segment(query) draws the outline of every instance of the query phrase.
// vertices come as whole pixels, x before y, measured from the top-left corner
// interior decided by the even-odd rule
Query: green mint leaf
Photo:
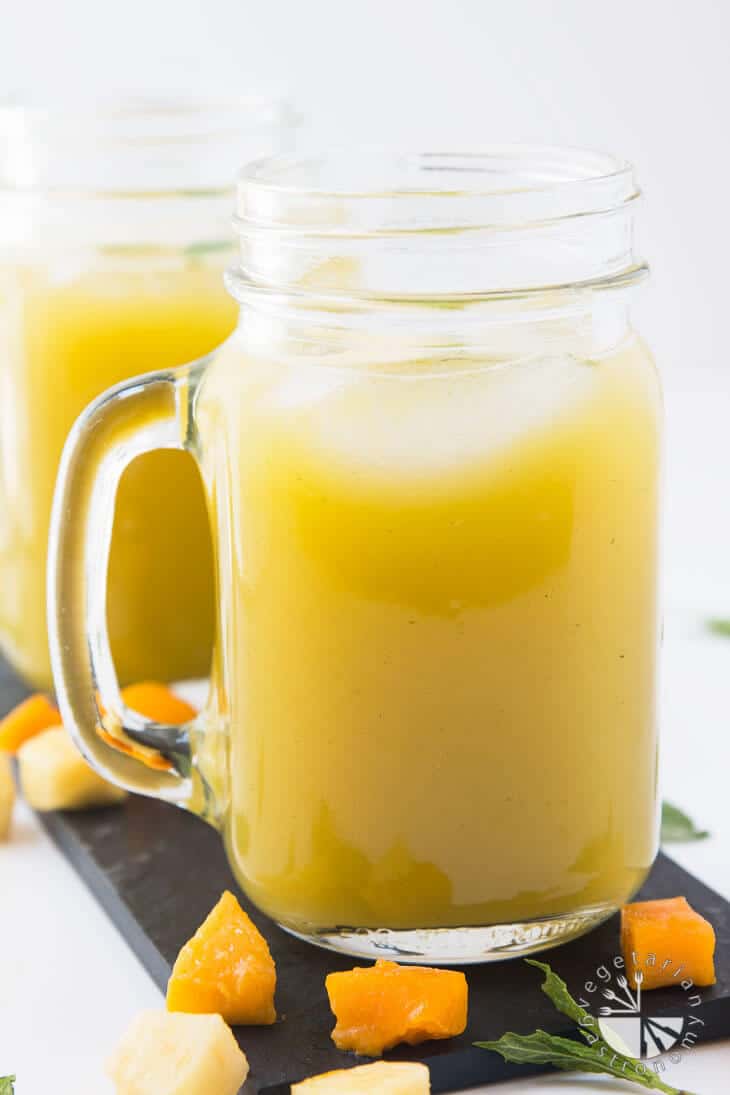
[[[574,1021],[588,1044],[538,1030],[529,1035],[519,1035],[509,1031],[496,1041],[474,1043],[478,1047],[500,1053],[506,1061],[520,1064],[549,1065],[558,1069],[608,1074],[669,1095],[690,1095],[662,1082],[649,1065],[621,1055],[608,1045],[600,1034],[598,1023],[571,995],[565,982],[548,964],[527,958],[526,963],[538,969],[545,975],[541,987],[558,1011]]]
[[[590,1047],[567,1038],[549,1034],[542,1030],[537,1030],[532,1034],[523,1036],[508,1031],[496,1041],[476,1042],[477,1047],[497,1052],[507,1061],[520,1064],[548,1065],[561,1070],[606,1074],[617,1077],[647,1088],[663,1092],[667,1095],[688,1095],[660,1080],[649,1065],[621,1056],[601,1041]]]
[[[571,1019],[580,1027],[582,1034],[586,1034],[584,1027],[591,1028],[597,1026],[595,1019],[579,1005],[571,995],[565,982],[548,964],[532,959],[525,959],[526,963],[542,971],[544,975],[544,980],[541,986],[542,991],[546,994],[557,1010]]]
[[[14,1095],[14,1083],[16,1078],[13,1074],[8,1076],[0,1077],[0,1095]]]
[[[691,819],[681,809],[664,800],[662,807],[660,840],[662,844],[697,841],[705,839],[710,835],[708,831],[697,829]]]
[[[207,241],[201,241],[188,245],[184,250],[185,255],[192,258],[197,258],[212,253],[221,252],[232,249],[232,241],[226,240],[211,240]]]
[[[714,618],[707,621],[707,628],[714,634],[726,637],[730,637],[730,618]]]

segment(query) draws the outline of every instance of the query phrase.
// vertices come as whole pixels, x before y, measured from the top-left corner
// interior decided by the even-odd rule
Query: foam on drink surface
[[[291,373],[271,390],[267,408],[271,414],[283,413],[294,433],[326,462],[366,468],[373,474],[424,476],[452,472],[462,466],[497,459],[525,439],[566,420],[589,400],[596,390],[595,368],[566,355],[488,367],[440,370],[431,365],[398,374],[360,374],[315,367]]]

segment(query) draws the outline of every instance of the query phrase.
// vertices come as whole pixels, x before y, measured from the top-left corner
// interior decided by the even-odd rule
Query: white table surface
[[[0,845],[0,1074],[17,1073],[17,1095],[110,1095],[111,1086],[104,1076],[104,1060],[133,1016],[141,1009],[162,1006],[161,995],[120,936],[27,810],[19,805],[12,842]],[[716,374],[703,390],[670,392],[670,438],[666,621],[663,684],[663,776],[665,796],[688,811],[713,836],[702,843],[672,846],[671,855],[730,900],[730,640],[708,636],[701,623],[708,614],[730,614],[730,500],[717,489],[725,468],[730,467],[727,383]],[[700,1095],[727,1095],[730,1090],[730,1041],[695,1047],[665,1079]],[[639,1089],[603,1078],[556,1074],[497,1086],[508,1095],[530,1092],[619,1092]]]

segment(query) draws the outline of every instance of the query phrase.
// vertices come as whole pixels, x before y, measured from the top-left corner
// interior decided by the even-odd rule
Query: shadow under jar
[[[247,172],[239,189],[240,264],[228,275],[228,289],[242,306],[237,332],[220,351],[186,369],[156,374],[107,395],[82,417],[66,450],[56,501],[50,564],[50,621],[55,675],[64,717],[93,764],[120,783],[185,804],[221,828],[234,872],[246,893],[282,926],[314,942],[353,954],[458,963],[507,957],[560,943],[602,921],[633,894],[649,871],[657,849],[656,659],[660,393],[652,358],[629,324],[628,297],[647,269],[632,251],[635,180],[629,165],[598,154],[516,146],[476,156],[268,161]],[[122,705],[100,626],[106,565],[99,556],[115,482],[130,454],[160,445],[186,447],[200,463],[212,518],[217,571],[218,642],[209,708],[188,730],[155,727]],[[172,767],[161,776],[99,741],[93,679],[100,681],[108,728],[161,751]]]
[[[182,364],[219,346],[236,326],[236,307],[223,288],[223,272],[233,253],[230,226],[236,175],[242,161],[280,151],[289,124],[285,108],[273,100],[245,98],[217,101],[158,99],[50,109],[0,108],[0,646],[19,671],[37,687],[52,684],[46,627],[46,552],[51,504],[58,465],[67,433],[84,407],[110,385],[151,369]],[[194,461],[184,452],[164,452],[147,456],[128,469],[119,492],[109,581],[109,635],[122,681],[203,676],[209,671],[214,625],[213,560],[203,491]],[[183,619],[177,609],[184,601],[187,610]]]

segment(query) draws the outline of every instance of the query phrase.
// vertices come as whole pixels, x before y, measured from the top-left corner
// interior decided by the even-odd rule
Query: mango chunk
[[[332,1071],[291,1085],[291,1095],[377,1095],[430,1095],[430,1074],[426,1065],[418,1063],[379,1062],[342,1070]]]
[[[45,695],[38,694],[31,696],[13,709],[0,722],[0,751],[13,754],[28,740],[50,727],[60,725],[61,719],[59,711],[49,701]]]
[[[460,972],[416,966],[402,966],[390,961],[378,960],[374,966],[367,968],[357,967],[349,971],[329,974],[325,981],[331,1008],[337,1020],[332,1036],[337,1048],[375,1057],[402,1042],[414,1045],[426,1040],[447,1038],[463,1033],[467,1020],[468,989],[465,975]]]
[[[13,809],[15,798],[15,787],[11,771],[9,758],[0,755],[0,841],[6,841],[9,836]]]
[[[122,699],[127,706],[157,723],[171,725],[180,725],[193,719],[198,713],[195,708],[179,697],[164,684],[152,680],[126,686],[121,692]],[[134,758],[153,770],[166,771],[173,769],[172,763],[155,749],[144,745],[132,739],[119,724],[113,726],[108,719],[106,726],[98,725],[95,732],[108,745]],[[106,714],[103,704],[97,695],[100,714]]]
[[[249,1069],[247,1059],[237,1044],[232,1032],[219,1015],[199,1015],[173,1014],[163,1011],[148,1011],[140,1014],[134,1021],[107,1064],[107,1071],[114,1083],[118,1095],[236,1095],[247,1077]]]
[[[126,796],[126,792],[105,780],[88,765],[62,726],[57,726],[45,730],[22,745],[18,753],[20,781],[24,796],[31,807],[41,812],[60,809],[72,810],[121,802]]]
[[[696,986],[710,986],[716,981],[714,966],[715,932],[711,924],[692,908],[684,897],[637,902],[623,906],[621,913],[621,944],[628,979],[633,988],[637,988],[636,971],[642,972],[642,990],[675,985],[690,979]]]
[[[178,696],[162,683],[153,681],[147,681],[126,686],[121,692],[122,699],[128,707],[161,724],[180,725],[194,718],[197,714],[196,709]]]
[[[217,1013],[232,1025],[269,1025],[276,1021],[274,998],[276,983],[276,969],[266,941],[246,914],[233,894],[226,891],[190,941],[183,946],[174,965],[167,992],[167,1007],[170,1012]]]

